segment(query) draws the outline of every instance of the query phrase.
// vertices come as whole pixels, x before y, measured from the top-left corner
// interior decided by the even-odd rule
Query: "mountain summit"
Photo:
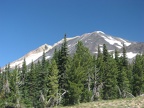
[[[82,41],[85,46],[89,49],[91,53],[96,55],[98,51],[98,46],[99,44],[101,51],[104,43],[105,45],[106,43],[107,48],[109,52],[114,52],[115,48],[116,49],[120,52],[122,52],[121,50],[123,46],[123,43],[126,47],[127,52],[127,56],[129,59],[133,59],[138,53],[143,53],[144,51],[144,43],[134,42],[130,41],[117,37],[112,36],[105,33],[101,31],[97,31],[90,33],[86,33],[80,36],[76,36],[71,38],[67,38],[67,39],[69,54],[73,54],[75,52],[76,48],[75,48],[78,41]],[[63,39],[56,43],[52,46],[45,44],[34,50],[25,55],[19,59],[11,63],[10,62],[10,67],[12,68],[16,66],[17,66],[21,67],[24,59],[24,57],[28,66],[32,61],[37,62],[37,61],[42,59],[42,55],[45,50],[46,59],[50,59],[53,55],[55,48],[60,49],[61,46],[63,42]]]

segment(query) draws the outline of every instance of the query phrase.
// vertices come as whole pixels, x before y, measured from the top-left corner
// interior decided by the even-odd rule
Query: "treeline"
[[[70,105],[86,102],[95,101],[103,99],[105,100],[122,98],[138,96],[144,93],[144,55],[137,55],[133,62],[130,64],[126,55],[126,49],[123,44],[123,52],[120,58],[119,53],[116,49],[114,54],[109,53],[105,44],[103,46],[103,52],[98,45],[98,53],[96,57],[89,53],[89,49],[84,46],[82,42],[78,42],[76,47],[76,51],[71,57],[68,53],[68,49],[67,44],[66,37],[65,35],[63,44],[59,50],[55,49],[55,51],[52,60],[45,60],[45,53],[43,53],[43,59],[34,65],[33,61],[29,67],[26,66],[26,62],[25,59],[21,68],[15,67],[15,69],[11,70],[9,65],[5,67],[5,71],[1,72],[0,77],[0,107],[3,108],[46,108],[61,105],[65,106]]]

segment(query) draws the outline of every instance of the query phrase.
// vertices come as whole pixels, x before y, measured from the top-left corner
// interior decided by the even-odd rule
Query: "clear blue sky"
[[[111,35],[120,37],[128,40],[144,42],[144,0],[0,0],[0,66],[4,66],[4,65],[17,59],[32,50],[46,43],[52,45],[56,42],[62,39],[65,33],[66,33],[68,37],[71,37],[85,33],[100,30],[106,33]]]

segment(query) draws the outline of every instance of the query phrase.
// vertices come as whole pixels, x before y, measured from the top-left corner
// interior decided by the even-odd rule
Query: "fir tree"
[[[109,55],[108,50],[107,52],[107,48],[105,44],[103,44],[103,61],[106,62],[107,62]]]
[[[143,65],[144,67],[144,63],[143,60],[144,62],[144,57],[140,56],[142,55],[137,55],[135,61],[134,60],[133,71],[133,94],[136,96],[141,95],[144,91],[144,87],[143,89],[144,85],[144,70]]]
[[[35,67],[33,61],[32,62],[30,67],[30,71],[28,72],[27,79],[27,88],[29,91],[28,90],[29,97],[31,101],[31,105],[36,107],[36,103],[35,105],[36,101],[36,91],[37,93],[36,87],[37,83],[36,85],[36,76]]]
[[[46,60],[45,56],[45,52],[43,52],[42,60],[40,64],[40,62],[38,62],[37,67],[38,70],[36,70],[36,74],[38,74],[36,76],[38,77],[37,82],[38,86],[37,89],[39,93],[39,95],[38,93],[39,99],[40,101],[37,103],[39,107],[43,107],[47,104],[45,103],[46,101],[47,93],[48,89],[47,86],[48,80],[47,76],[48,78],[48,62]],[[44,100],[40,98],[43,97],[44,99]]]
[[[25,58],[24,59],[22,66],[21,80],[23,84],[22,83],[21,89],[22,93],[22,97],[25,98],[26,96],[26,76],[27,68]]]
[[[66,73],[67,68],[66,65],[67,67],[68,55],[69,57],[68,53],[68,49],[67,45],[66,34],[64,37],[64,40],[60,50],[57,52],[56,51],[54,56],[56,63],[57,61],[58,70],[59,70],[58,74],[58,78],[59,90],[61,93],[61,95],[63,90],[67,90],[67,83],[68,85],[67,76],[67,71]],[[68,103],[66,101],[66,93],[63,97],[62,102],[64,104]]]
[[[123,67],[128,68],[128,62],[126,54],[126,49],[124,44],[123,43],[123,47],[122,60],[122,66],[125,66]]]
[[[66,78],[66,66],[68,58],[68,50],[67,45],[66,34],[64,37],[64,41],[61,48],[59,52],[59,59],[58,57],[59,61],[58,66],[59,71],[58,76],[59,74],[59,89],[65,89],[66,85],[66,81],[67,83]]]
[[[54,59],[52,59],[51,62],[49,69],[49,73],[48,78],[49,79],[48,88],[49,89],[48,92],[48,102],[47,106],[52,107],[58,104],[58,70],[57,65]]]
[[[15,67],[15,69],[13,71],[13,75],[14,79],[13,77],[14,81],[13,79],[14,87],[14,93],[13,98],[14,96],[15,107],[18,108],[24,107],[22,98],[21,97],[20,89],[19,89],[21,85],[20,82],[20,80],[19,71],[17,67]]]
[[[67,103],[72,104],[76,104],[80,102],[85,102],[90,101],[91,97],[91,89],[92,91],[91,84],[91,77],[90,79],[91,75],[92,69],[90,68],[92,63],[92,57],[89,52],[89,50],[85,47],[84,47],[82,42],[78,42],[76,49],[76,54],[75,52],[74,56],[71,61],[72,61],[69,67],[68,72],[68,82],[69,82],[68,84],[69,88],[68,86],[69,102]]]
[[[112,59],[114,58],[109,57],[108,59],[107,57],[107,62],[104,63],[105,66],[104,67],[103,81],[104,85],[103,90],[103,99],[116,99],[118,95],[117,92],[118,94],[117,83],[117,71],[118,73],[117,66],[115,60]]]
[[[80,66],[80,62],[77,62],[77,60],[79,59],[75,58],[73,60],[72,66],[68,74],[69,78],[68,83],[69,87],[68,87],[69,89],[68,90],[69,98],[68,96],[69,101],[68,104],[77,104],[79,103],[81,99],[82,91],[84,88],[83,82],[85,79],[84,69]]]

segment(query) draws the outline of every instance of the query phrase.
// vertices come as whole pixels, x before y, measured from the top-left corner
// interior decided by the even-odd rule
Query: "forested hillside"
[[[8,64],[5,69],[5,70],[0,73],[0,107],[3,108],[44,108],[56,106],[65,106],[72,105],[85,102],[89,102],[101,100],[107,100],[123,98],[131,97],[135,97],[144,94],[144,55],[142,54],[137,55],[133,62],[130,64],[128,61],[126,54],[126,49],[124,44],[123,47],[123,52],[122,56],[119,56],[119,52],[115,49],[115,53],[109,53],[105,44],[104,43],[102,51],[98,45],[98,52],[97,56],[92,55],[89,51],[89,49],[84,46],[82,42],[78,42],[76,47],[76,51],[73,55],[69,55],[68,50],[67,44],[66,35],[65,35],[63,44],[60,49],[55,49],[55,51],[52,60],[45,60],[45,53],[43,53],[43,57],[42,61],[38,61],[36,64],[32,62],[30,66],[27,66],[24,58],[22,68],[16,67],[13,71]]]

